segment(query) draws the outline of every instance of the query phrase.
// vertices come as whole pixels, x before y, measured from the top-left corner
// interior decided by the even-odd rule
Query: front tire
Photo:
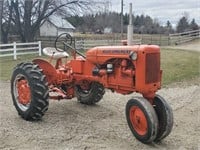
[[[41,119],[44,114],[47,110],[49,105],[48,98],[49,95],[47,83],[41,69],[36,64],[30,63],[22,63],[17,65],[14,69],[11,80],[11,93],[13,101],[13,103],[18,113],[23,119],[28,120],[37,120]]]
[[[145,144],[153,142],[156,137],[158,128],[158,119],[155,110],[154,110],[152,105],[145,99],[141,97],[139,97],[129,100],[126,106],[126,116],[127,122],[131,131],[136,138],[138,140]]]
[[[173,127],[173,113],[172,109],[169,104],[168,104],[164,98],[159,95],[156,95],[154,99],[153,105],[158,117],[159,124],[158,128],[158,132],[157,136],[155,140],[156,142],[161,140],[168,136],[170,133]]]

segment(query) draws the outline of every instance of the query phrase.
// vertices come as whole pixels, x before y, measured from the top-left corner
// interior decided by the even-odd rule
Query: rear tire
[[[38,67],[38,65],[31,63],[22,63],[17,65],[14,69],[11,80],[11,93],[13,101],[13,103],[18,113],[23,119],[28,120],[37,120],[41,119],[44,114],[48,109],[49,102],[48,101],[48,97],[49,95],[47,83],[45,79],[45,75],[42,74],[42,70]]]
[[[92,105],[100,101],[102,98],[105,92],[103,85],[97,82],[94,82],[90,83],[90,88],[87,90],[83,90],[80,85],[76,85],[75,89],[76,95],[77,98],[80,103],[88,105]]]
[[[155,140],[157,142],[163,139],[169,135],[173,127],[173,113],[172,109],[168,103],[167,104],[166,100],[159,95],[156,95],[154,99],[153,106],[154,104],[154,108],[157,114],[159,123],[158,129],[158,133]]]
[[[126,106],[126,116],[127,122],[131,131],[136,138],[138,140],[145,144],[153,142],[156,137],[158,128],[158,119],[155,110],[154,110],[152,105],[145,99],[141,97],[139,97],[129,100]]]

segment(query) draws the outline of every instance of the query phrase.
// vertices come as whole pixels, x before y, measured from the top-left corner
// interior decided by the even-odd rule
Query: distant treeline
[[[100,13],[81,16],[75,15],[76,16],[67,17],[66,19],[75,26],[77,31],[84,33],[86,32],[103,33],[104,29],[106,28],[110,30],[115,33],[120,33],[121,31],[121,25],[120,21],[121,16],[120,13],[112,12],[108,13]],[[146,15],[138,15],[134,16],[133,14],[133,17],[134,33],[145,34],[167,34],[177,32],[181,32],[198,29],[199,27],[193,18],[191,22],[189,22],[187,17],[183,16],[179,21],[176,27],[176,29],[173,28],[171,22],[167,21],[165,25],[160,25],[159,21],[156,19],[152,19],[150,16]],[[126,32],[127,26],[129,22],[129,19],[128,14],[124,14],[126,15],[123,15],[124,32]]]

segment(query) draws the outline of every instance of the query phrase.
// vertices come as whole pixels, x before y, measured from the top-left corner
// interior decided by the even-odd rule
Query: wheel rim
[[[130,120],[132,125],[134,129],[137,133],[138,134],[141,136],[145,135],[147,132],[147,120],[143,112],[140,108],[136,106],[132,106],[129,112]]]
[[[14,95],[16,102],[18,106],[22,111],[26,111],[30,106],[31,100],[31,91],[30,87],[28,83],[28,81],[24,75],[20,74],[18,75],[17,75],[14,81],[14,87],[13,92],[14,90]]]
[[[90,83],[87,81],[82,81],[80,85],[78,85],[78,91],[83,94],[90,94],[91,90],[91,83]]]

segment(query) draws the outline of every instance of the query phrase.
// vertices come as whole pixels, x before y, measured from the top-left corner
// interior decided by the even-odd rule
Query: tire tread
[[[26,120],[40,120],[45,113],[48,109],[49,102],[48,101],[49,93],[46,78],[44,74],[43,76],[42,69],[39,68],[37,64],[35,64],[27,62],[28,63],[21,63],[17,65],[14,69],[11,81],[11,91],[14,105],[17,110],[19,115]],[[15,99],[13,92],[13,82],[17,74],[23,74],[27,79],[29,83],[29,85],[31,89],[31,101],[30,106],[26,111],[22,111],[18,106]]]

